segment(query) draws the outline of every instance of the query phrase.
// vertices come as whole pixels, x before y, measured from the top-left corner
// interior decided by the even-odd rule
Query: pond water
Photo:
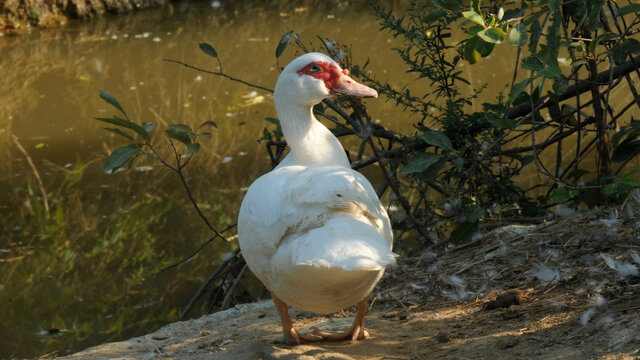
[[[269,93],[167,62],[163,58],[180,60],[205,69],[217,70],[218,63],[200,51],[198,44],[205,41],[216,47],[226,73],[272,89],[278,76],[275,49],[282,34],[293,29],[307,43],[319,48],[318,34],[351,46],[355,65],[370,60],[369,70],[396,86],[411,80],[391,46],[398,45],[389,33],[381,32],[368,7],[360,2],[334,1],[292,5],[287,2],[214,2],[176,4],[172,7],[72,23],[60,29],[38,31],[16,37],[0,36],[0,295],[0,358],[29,357],[50,353],[62,355],[104,342],[119,340],[149,332],[177,318],[182,308],[224,255],[235,248],[236,243],[213,242],[193,260],[166,272],[151,286],[153,276],[160,269],[191,253],[211,235],[195,214],[178,179],[159,164],[143,157],[132,168],[109,175],[102,172],[105,155],[124,143],[124,139],[100,129],[106,125],[91,118],[112,116],[115,110],[98,97],[99,88],[116,96],[133,121],[158,123],[161,130],[168,124],[184,123],[194,127],[208,120],[218,124],[186,170],[187,180],[205,214],[219,230],[234,222],[245,188],[271,167],[264,146],[256,142],[265,127],[273,127],[263,118],[276,116]],[[511,81],[509,72],[495,69],[509,69],[516,53],[508,46],[502,46],[488,63],[463,67],[472,84],[490,82],[500,88]],[[409,129],[412,118],[382,99],[365,101],[372,118],[384,125]],[[166,159],[171,154],[165,138],[158,129],[152,140]],[[291,45],[279,60],[282,67],[297,55]],[[402,12],[402,3],[389,2],[389,7]],[[203,313],[201,308],[192,310],[193,317]],[[495,98],[496,91],[481,96]],[[378,173],[369,171],[374,182]]]

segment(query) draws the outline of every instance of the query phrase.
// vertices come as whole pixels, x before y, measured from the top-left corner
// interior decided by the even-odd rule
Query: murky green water
[[[181,3],[170,9],[146,10],[138,13],[74,23],[61,29],[41,31],[18,37],[0,37],[0,306],[0,358],[29,357],[54,352],[60,356],[90,346],[146,333],[176,319],[182,308],[222,257],[236,245],[214,242],[195,259],[162,275],[149,293],[150,280],[157,271],[195,250],[210,234],[191,207],[177,178],[149,159],[140,159],[133,168],[107,176],[101,171],[106,155],[125,142],[101,129],[104,125],[90,118],[113,115],[113,109],[98,97],[99,88],[116,95],[133,120],[165,124],[182,123],[194,126],[211,119],[219,126],[186,171],[197,201],[218,230],[234,222],[244,188],[270,167],[263,145],[255,143],[268,123],[263,118],[276,116],[268,93],[161,61],[167,57],[216,71],[217,63],[198,49],[199,42],[208,42],[216,47],[226,73],[272,88],[278,75],[274,53],[281,34],[292,29],[318,48],[317,34],[351,45],[355,64],[370,60],[369,70],[397,85],[409,82],[404,66],[389,48],[398,44],[377,25],[368,8],[359,2],[319,2],[309,5],[274,2],[268,5],[224,3],[220,8],[206,4]],[[491,61],[463,69],[474,85],[490,81],[497,90],[512,79],[509,70],[516,54],[506,45],[497,50]],[[409,127],[412,119],[381,99],[367,101],[370,115],[386,126]],[[156,133],[154,140],[164,157],[170,154],[164,137]],[[288,48],[279,62],[282,66],[295,56],[293,48]],[[496,90],[481,96],[492,100]]]

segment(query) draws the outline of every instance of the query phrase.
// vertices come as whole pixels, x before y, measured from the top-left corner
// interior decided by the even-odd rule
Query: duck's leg
[[[287,304],[281,300],[272,292],[271,293],[275,306],[279,313],[281,320],[283,333],[284,337],[284,341],[288,344],[298,344],[305,342],[310,342],[323,341],[324,339],[322,336],[310,333],[308,334],[302,333],[298,333],[294,328],[291,322],[288,312]]]
[[[358,303],[358,310],[351,328],[347,330],[339,332],[331,332],[323,331],[317,328],[312,331],[311,334],[319,336],[327,340],[333,340],[331,341],[349,339],[353,342],[369,337],[368,332],[364,328],[364,320],[368,297],[368,296]]]

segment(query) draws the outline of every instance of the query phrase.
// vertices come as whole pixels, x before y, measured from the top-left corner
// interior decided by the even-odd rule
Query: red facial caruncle
[[[340,85],[342,79],[342,75],[348,75],[349,73],[348,69],[340,70],[336,65],[325,62],[312,62],[297,72],[299,76],[307,75],[311,76],[317,79],[324,80],[325,85],[328,89],[332,89]],[[346,82],[350,83],[351,80],[345,79]]]

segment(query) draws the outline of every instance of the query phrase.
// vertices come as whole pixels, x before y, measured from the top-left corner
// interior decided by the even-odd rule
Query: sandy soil
[[[122,342],[101,345],[64,358],[71,359],[490,359],[640,359],[640,227],[634,207],[599,211],[581,212],[566,211],[545,223],[534,226],[510,226],[497,229],[468,244],[401,260],[399,265],[389,271],[374,293],[374,300],[365,323],[372,337],[353,344],[349,342],[327,342],[291,346],[283,344],[278,315],[271,301],[248,304],[197,319],[168,325],[154,333]],[[328,318],[292,309],[291,314],[297,329],[313,326],[336,328],[348,327],[354,308]]]

